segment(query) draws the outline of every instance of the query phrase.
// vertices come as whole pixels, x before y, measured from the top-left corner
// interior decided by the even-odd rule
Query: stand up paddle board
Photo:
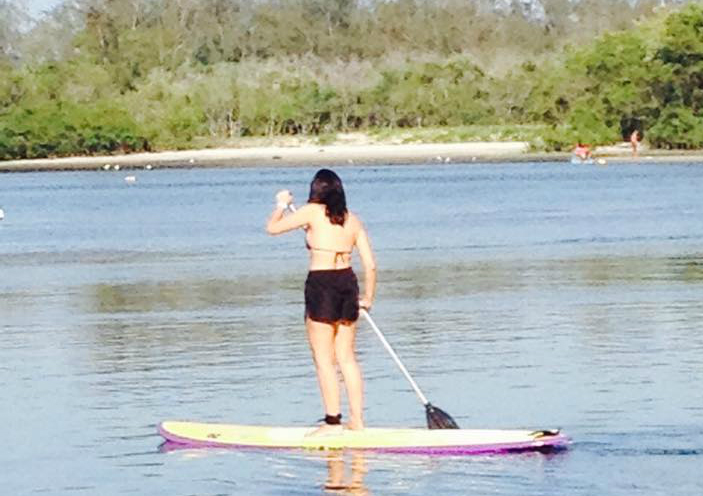
[[[264,448],[341,449],[358,449],[383,452],[440,454],[474,454],[540,450],[544,451],[564,449],[570,440],[558,430],[536,430],[442,429],[388,428],[369,428],[359,431],[345,430],[338,434],[318,436],[307,436],[315,428],[305,427],[275,427],[170,421],[159,424],[158,433],[168,441],[187,447]]]

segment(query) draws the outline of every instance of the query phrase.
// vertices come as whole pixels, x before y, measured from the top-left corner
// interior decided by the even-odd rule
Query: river
[[[379,286],[373,316],[430,400],[468,428],[561,428],[574,440],[569,450],[560,453],[457,457],[412,456],[351,452],[164,450],[155,429],[159,420],[172,419],[279,425],[313,425],[322,412],[302,319],[302,290],[307,258],[300,232],[270,238],[263,230],[278,188],[288,188],[302,204],[315,169],[304,167],[0,174],[0,205],[6,216],[0,223],[0,419],[5,447],[0,454],[4,494],[195,495],[397,494],[402,495],[695,495],[703,493],[703,167],[695,164],[645,164],[598,167],[553,163],[505,164],[339,167],[350,207],[366,222],[379,264]],[[374,426],[424,426],[424,409],[369,328],[361,324],[357,347],[366,382],[366,422]]]

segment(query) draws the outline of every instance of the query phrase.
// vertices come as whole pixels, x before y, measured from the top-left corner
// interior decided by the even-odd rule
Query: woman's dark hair
[[[338,175],[332,171],[327,169],[321,169],[316,174],[311,182],[310,191],[308,202],[322,204],[326,206],[326,214],[332,224],[343,225],[346,219],[347,211],[346,200],[342,182]]]

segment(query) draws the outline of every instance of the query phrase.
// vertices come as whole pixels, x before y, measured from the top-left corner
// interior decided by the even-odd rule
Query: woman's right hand
[[[359,301],[359,308],[368,311],[371,309],[372,301],[366,298],[360,298]]]
[[[289,206],[293,201],[293,197],[289,190],[281,190],[276,193],[276,201],[277,205],[284,205]]]

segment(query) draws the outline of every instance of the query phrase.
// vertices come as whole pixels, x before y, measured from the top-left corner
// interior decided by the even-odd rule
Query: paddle
[[[413,389],[425,407],[427,423],[429,429],[458,429],[459,427],[452,417],[447,413],[431,404],[422,392],[417,384],[410,375],[408,371],[382,333],[366,310],[362,308],[360,311],[361,315],[365,318],[381,341],[384,346],[411,385]]]
[[[431,404],[410,375],[408,371],[382,333],[370,316],[366,309],[361,308],[360,313],[365,318],[381,341],[384,346],[411,385],[413,389],[425,407],[427,423],[429,429],[459,429],[459,427],[452,417],[447,413]],[[292,212],[296,212],[296,207],[291,203],[288,207]]]

